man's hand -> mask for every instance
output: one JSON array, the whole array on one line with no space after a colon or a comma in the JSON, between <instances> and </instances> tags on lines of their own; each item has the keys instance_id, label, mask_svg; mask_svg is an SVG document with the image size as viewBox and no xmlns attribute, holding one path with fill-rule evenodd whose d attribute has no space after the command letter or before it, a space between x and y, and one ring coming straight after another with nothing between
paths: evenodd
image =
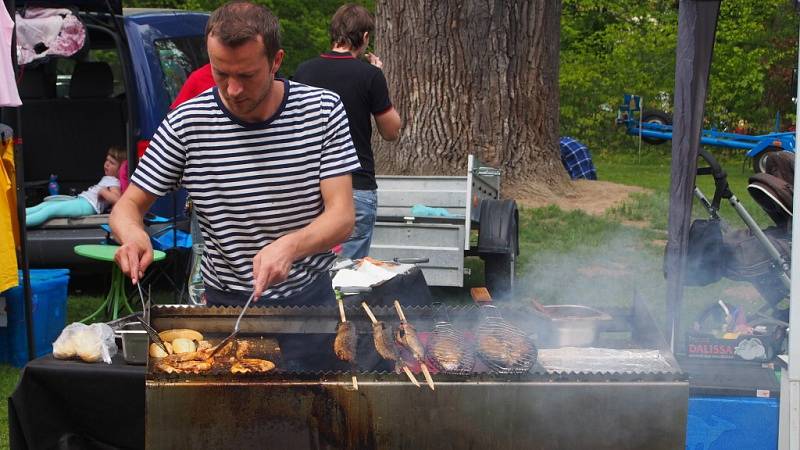
<instances>
[{"instance_id":1,"label":"man's hand","mask_svg":"<svg viewBox=\"0 0 800 450\"><path fill-rule=\"evenodd\" d=\"M366 53L365 56L368 62L374 66L380 69L384 68L383 67L383 64L380 58L376 55L372 53Z\"/></svg>"},{"instance_id":2,"label":"man's hand","mask_svg":"<svg viewBox=\"0 0 800 450\"><path fill-rule=\"evenodd\" d=\"M138 229L128 236L127 242L120 247L115 254L115 260L124 274L132 279L133 284L137 284L142 277L146 269L153 262L153 248L149 237L143 229Z\"/></svg>"},{"instance_id":3,"label":"man's hand","mask_svg":"<svg viewBox=\"0 0 800 450\"><path fill-rule=\"evenodd\" d=\"M293 236L287 235L266 246L259 251L253 259L254 296L254 300L257 301L266 289L274 285L286 280L295 258L296 249L292 243Z\"/></svg>"},{"instance_id":4,"label":"man's hand","mask_svg":"<svg viewBox=\"0 0 800 450\"><path fill-rule=\"evenodd\" d=\"M153 251L150 239L144 228L142 221L144 214L154 202L157 197L144 191L133 183L115 204L112 210L109 222L114 236L122 245L115 255L115 260L125 275L130 277L134 284L138 283L145 270L153 260Z\"/></svg>"}]
</instances>

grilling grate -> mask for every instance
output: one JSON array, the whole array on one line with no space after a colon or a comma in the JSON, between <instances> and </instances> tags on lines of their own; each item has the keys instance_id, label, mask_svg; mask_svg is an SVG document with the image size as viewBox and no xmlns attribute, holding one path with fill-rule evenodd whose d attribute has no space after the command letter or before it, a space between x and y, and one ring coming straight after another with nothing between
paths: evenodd
<instances>
[{"instance_id":1,"label":"grilling grate","mask_svg":"<svg viewBox=\"0 0 800 450\"><path fill-rule=\"evenodd\" d=\"M537 349L531 338L518 328L505 321L497 308L491 305L481 306L482 318L476 334L476 354L493 372L508 374L518 374L528 372L536 362L537 356Z\"/></svg>"},{"instance_id":2,"label":"grilling grate","mask_svg":"<svg viewBox=\"0 0 800 450\"><path fill-rule=\"evenodd\" d=\"M435 323L432 331L429 336L426 354L428 360L438 371L447 373L460 374L467 374L472 372L475 363L474 354L474 349L467 342L463 333L455 329L450 321L444 320L440 320Z\"/></svg>"}]
</instances>

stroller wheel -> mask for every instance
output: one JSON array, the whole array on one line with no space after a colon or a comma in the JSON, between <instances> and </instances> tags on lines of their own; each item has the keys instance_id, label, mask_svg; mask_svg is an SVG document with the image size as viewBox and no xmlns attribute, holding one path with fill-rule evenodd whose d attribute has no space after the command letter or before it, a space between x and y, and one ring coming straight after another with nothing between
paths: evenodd
<instances>
[{"instance_id":1,"label":"stroller wheel","mask_svg":"<svg viewBox=\"0 0 800 450\"><path fill-rule=\"evenodd\" d=\"M766 169L767 160L775 153L781 151L781 149L774 147L768 147L763 151L756 155L752 160L753 169L755 173L765 173Z\"/></svg>"}]
</instances>

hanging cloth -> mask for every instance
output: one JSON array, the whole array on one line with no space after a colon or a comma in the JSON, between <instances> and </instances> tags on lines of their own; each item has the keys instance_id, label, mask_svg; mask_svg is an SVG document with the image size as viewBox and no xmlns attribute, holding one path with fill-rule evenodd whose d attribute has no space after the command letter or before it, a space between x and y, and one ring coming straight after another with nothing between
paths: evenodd
<instances>
[{"instance_id":1,"label":"hanging cloth","mask_svg":"<svg viewBox=\"0 0 800 450\"><path fill-rule=\"evenodd\" d=\"M14 156L13 139L0 139L0 158L2 162L0 166L0 292L19 285L17 259L17 251L20 247L19 226L17 219L16 182L14 163Z\"/></svg>"},{"instance_id":2,"label":"hanging cloth","mask_svg":"<svg viewBox=\"0 0 800 450\"><path fill-rule=\"evenodd\" d=\"M23 65L50 56L58 56L69 57L83 49L86 43L86 27L71 10L62 8L58 9L31 7L16 15L17 24L18 64Z\"/></svg>"},{"instance_id":3,"label":"hanging cloth","mask_svg":"<svg viewBox=\"0 0 800 450\"><path fill-rule=\"evenodd\" d=\"M12 63L11 45L14 27L14 23L8 13L7 9L3 6L0 10L0 106L17 106L21 105L21 101L18 92L15 75Z\"/></svg>"}]
</instances>

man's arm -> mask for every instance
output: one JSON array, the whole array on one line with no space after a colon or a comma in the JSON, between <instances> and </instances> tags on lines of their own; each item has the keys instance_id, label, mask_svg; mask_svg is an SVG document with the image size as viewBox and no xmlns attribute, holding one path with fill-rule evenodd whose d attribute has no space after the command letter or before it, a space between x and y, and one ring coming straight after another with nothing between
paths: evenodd
<instances>
[{"instance_id":1,"label":"man's arm","mask_svg":"<svg viewBox=\"0 0 800 450\"><path fill-rule=\"evenodd\" d=\"M392 105L387 110L382 112L379 114L374 116L378 131L383 138L388 141L393 141L398 139L400 135L400 129L402 125L402 121L396 109Z\"/></svg>"},{"instance_id":2,"label":"man's arm","mask_svg":"<svg viewBox=\"0 0 800 450\"><path fill-rule=\"evenodd\" d=\"M324 208L324 212L309 224L301 229L283 236L260 250L253 260L254 289L255 299L259 298L265 289L286 279L294 261L301 259L312 254L325 251L346 240L352 232L355 220L352 192L352 177L348 174L320 180L320 185Z\"/></svg>"},{"instance_id":3,"label":"man's arm","mask_svg":"<svg viewBox=\"0 0 800 450\"><path fill-rule=\"evenodd\" d=\"M148 211L157 197L143 190L132 183L116 203L110 217L110 224L114 236L121 244L115 255L115 260L125 274L131 278L133 283L136 284L153 259L153 250L149 236L144 228L143 221L144 214Z\"/></svg>"}]
</instances>

